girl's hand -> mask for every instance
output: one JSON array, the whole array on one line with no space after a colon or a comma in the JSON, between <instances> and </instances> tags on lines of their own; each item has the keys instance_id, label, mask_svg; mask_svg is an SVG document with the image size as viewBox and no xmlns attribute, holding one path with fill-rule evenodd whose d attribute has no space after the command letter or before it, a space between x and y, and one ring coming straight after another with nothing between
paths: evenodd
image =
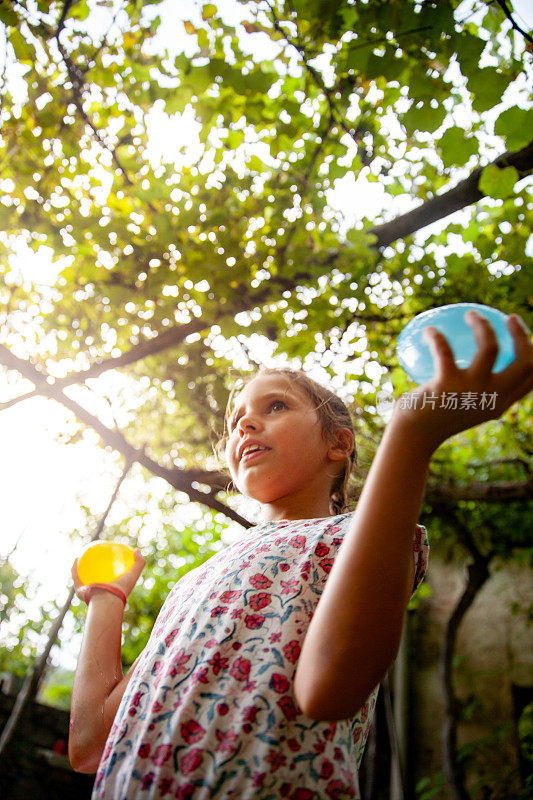
<instances>
[{"instance_id":1,"label":"girl's hand","mask_svg":"<svg viewBox=\"0 0 533 800\"><path fill-rule=\"evenodd\" d=\"M451 436L488 420L498 418L513 404L533 389L533 346L528 328L518 315L512 314L507 318L507 326L514 342L514 359L503 371L496 373L492 372L498 353L497 338L488 320L476 311L469 311L464 318L473 329L478 349L470 366L465 369L458 368L455 363L453 353L444 335L431 326L425 329L424 336L431 349L435 368L435 376L424 385L402 396L396 405L395 416L409 424L411 435L420 436L432 451Z\"/></svg>"},{"instance_id":2,"label":"girl's hand","mask_svg":"<svg viewBox=\"0 0 533 800\"><path fill-rule=\"evenodd\" d=\"M142 555L140 549L136 548L134 552L134 563L128 570L109 584L122 590L127 597L131 593L139 578L146 563L146 561ZM89 584L83 585L79 578L77 567L79 558L74 560L71 572L74 584L76 595L85 602L84 592Z\"/></svg>"}]
</instances>

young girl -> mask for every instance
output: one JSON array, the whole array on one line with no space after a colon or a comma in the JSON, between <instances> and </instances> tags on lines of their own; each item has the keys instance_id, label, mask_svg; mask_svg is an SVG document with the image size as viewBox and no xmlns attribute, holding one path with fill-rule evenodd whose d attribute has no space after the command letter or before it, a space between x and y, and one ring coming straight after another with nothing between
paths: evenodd
<instances>
[{"instance_id":1,"label":"young girl","mask_svg":"<svg viewBox=\"0 0 533 800\"><path fill-rule=\"evenodd\" d=\"M470 368L458 370L445 338L433 328L427 334L436 367L435 378L396 405L354 513L343 513L344 485L354 458L354 436L349 414L339 399L298 372L271 369L260 372L229 400L225 452L232 479L241 491L260 502L262 522L240 539L179 580L164 603L146 648L123 678L120 663L121 626L124 605L145 563L138 550L134 566L112 584L97 588L80 587L75 561L73 575L78 595L88 601L88 615L72 697L70 756L75 770L97 772L93 798L239 798L309 800L359 797L357 773L373 711L378 684L396 655L408 600L424 574L428 549L424 531L417 524L429 463L434 450L449 436L500 414L533 387L533 349L527 329L515 314L507 320L515 344L515 359L502 373L491 373L498 352L494 332L486 320L473 311L468 314L479 348ZM481 400L453 410L442 398L466 393Z\"/></svg>"}]
</instances>

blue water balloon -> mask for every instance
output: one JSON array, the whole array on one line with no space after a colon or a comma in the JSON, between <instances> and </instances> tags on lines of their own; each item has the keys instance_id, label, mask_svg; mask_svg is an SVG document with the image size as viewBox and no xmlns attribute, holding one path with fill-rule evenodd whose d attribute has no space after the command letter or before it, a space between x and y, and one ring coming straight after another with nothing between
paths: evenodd
<instances>
[{"instance_id":1,"label":"blue water balloon","mask_svg":"<svg viewBox=\"0 0 533 800\"><path fill-rule=\"evenodd\" d=\"M469 367L477 350L474 332L464 319L465 314L470 310L477 311L489 320L497 337L499 349L498 357L493 368L493 372L501 372L514 358L514 342L506 326L507 315L494 308L476 303L460 303L443 306L423 312L410 321L399 335L397 342L397 355L401 366L414 381L421 386L434 376L434 365L430 349L423 337L423 330L429 326L434 327L445 336L453 352L456 365L460 368Z\"/></svg>"}]
</instances>

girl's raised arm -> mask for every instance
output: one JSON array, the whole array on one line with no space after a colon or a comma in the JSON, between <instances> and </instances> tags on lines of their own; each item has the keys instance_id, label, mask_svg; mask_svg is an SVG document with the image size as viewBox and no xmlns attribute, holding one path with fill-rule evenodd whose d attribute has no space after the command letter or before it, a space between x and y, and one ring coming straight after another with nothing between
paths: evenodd
<instances>
[{"instance_id":1,"label":"girl's raised arm","mask_svg":"<svg viewBox=\"0 0 533 800\"><path fill-rule=\"evenodd\" d=\"M121 638L124 604L120 597L102 589L94 591L89 604L83 639L74 679L70 721L69 758L74 769L80 772L96 772L103 750L117 710L136 662L124 677L121 664ZM127 595L132 591L146 562L137 549L134 564L128 571L111 583ZM78 596L83 599L84 590L79 581L76 559L72 569L73 580Z\"/></svg>"},{"instance_id":2,"label":"girl's raised arm","mask_svg":"<svg viewBox=\"0 0 533 800\"><path fill-rule=\"evenodd\" d=\"M301 710L313 719L334 720L353 717L383 676L395 657L401 637L405 612L413 586L413 538L422 502L428 469L433 452L449 436L498 416L533 388L533 348L527 328L516 314L509 317L508 326L514 340L515 358L501 373L492 373L498 350L495 335L490 325L478 314L470 312L469 321L475 332L478 351L469 369L458 370L446 339L434 329L427 329L436 367L436 375L430 382L416 391L417 403L412 402L415 393L397 405L375 457L352 519L351 525L331 571L305 638L295 676L294 691ZM461 410L452 410L440 401L443 395L464 393L496 400Z\"/></svg>"}]
</instances>

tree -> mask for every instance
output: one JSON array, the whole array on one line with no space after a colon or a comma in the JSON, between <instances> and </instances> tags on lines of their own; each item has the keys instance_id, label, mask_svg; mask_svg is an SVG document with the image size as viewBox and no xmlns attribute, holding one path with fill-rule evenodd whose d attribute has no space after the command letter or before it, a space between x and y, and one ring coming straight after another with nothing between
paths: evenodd
<instances>
[{"instance_id":1,"label":"tree","mask_svg":"<svg viewBox=\"0 0 533 800\"><path fill-rule=\"evenodd\" d=\"M38 393L63 404L77 421L77 436L87 427L97 431L102 441L198 502L248 526L212 451L212 429L221 430L226 391L236 362L246 370L275 354L344 383L370 452L383 424L375 404L376 389L399 393L409 385L395 362L394 340L408 318L430 307L468 299L519 312L531 323L531 259L526 249L532 217L527 194L533 161L529 94L531 38L504 3L308 0L245 2L227 8L207 2L181 21L159 0L112 2L15 0L0 5L6 47L1 106L2 302L1 362L28 380L28 391L3 402L3 410ZM506 511L531 497L531 405L525 402L500 425L489 425L442 448L433 464L426 500L433 517L444 519L473 500ZM483 536L466 519L463 540L474 559L513 549L491 522ZM58 277L47 283L18 269L15 254L22 245L40 256L46 247ZM383 200L375 214L336 209L332 190L346 189L356 198L376 186ZM124 391L107 397L106 372L120 370ZM152 141L164 127L170 140L158 151ZM514 530L520 546L526 545L522 520ZM462 783L451 764L450 779Z\"/></svg>"}]
</instances>

